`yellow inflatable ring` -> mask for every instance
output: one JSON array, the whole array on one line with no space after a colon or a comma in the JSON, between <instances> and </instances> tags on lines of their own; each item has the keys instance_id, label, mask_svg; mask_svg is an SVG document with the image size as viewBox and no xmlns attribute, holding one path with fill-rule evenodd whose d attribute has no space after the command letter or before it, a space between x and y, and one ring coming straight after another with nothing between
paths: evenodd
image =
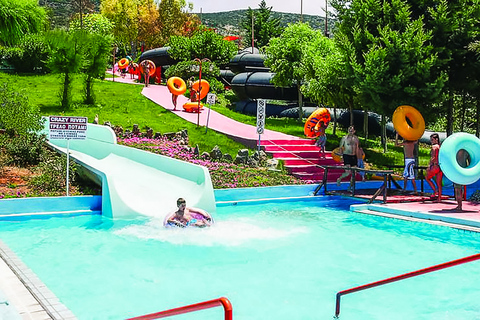
<instances>
[{"instance_id":1,"label":"yellow inflatable ring","mask_svg":"<svg viewBox=\"0 0 480 320\"><path fill-rule=\"evenodd\" d=\"M425 123L424 119L419 111L413 107L404 105L398 107L393 114L392 121L395 129L401 137L406 140L412 141L417 140L422 137L425 130ZM407 121L407 118L412 125L411 127Z\"/></svg>"},{"instance_id":2,"label":"yellow inflatable ring","mask_svg":"<svg viewBox=\"0 0 480 320\"><path fill-rule=\"evenodd\" d=\"M145 65L148 64L150 68L149 71L149 76L153 76L155 74L156 68L155 64L153 61L149 60L145 60L140 63L140 70L141 74L145 74Z\"/></svg>"},{"instance_id":3,"label":"yellow inflatable ring","mask_svg":"<svg viewBox=\"0 0 480 320\"><path fill-rule=\"evenodd\" d=\"M182 78L178 77L170 77L167 81L167 86L170 92L175 95L181 95L185 93L187 88L186 89L186 84L184 80Z\"/></svg>"},{"instance_id":4,"label":"yellow inflatable ring","mask_svg":"<svg viewBox=\"0 0 480 320\"><path fill-rule=\"evenodd\" d=\"M209 91L210 87L208 82L207 81L202 79L201 88L200 94L198 94L200 83L200 81L198 80L193 83L192 87L197 93L197 100L201 100L206 96Z\"/></svg>"},{"instance_id":5,"label":"yellow inflatable ring","mask_svg":"<svg viewBox=\"0 0 480 320\"><path fill-rule=\"evenodd\" d=\"M128 64L129 66L129 60L127 58L123 58L119 60L118 65L119 69L123 69L127 68Z\"/></svg>"},{"instance_id":6,"label":"yellow inflatable ring","mask_svg":"<svg viewBox=\"0 0 480 320\"><path fill-rule=\"evenodd\" d=\"M342 156L343 158L343 153L341 151L340 147L338 147L334 149L331 154L334 161L341 163L343 161Z\"/></svg>"},{"instance_id":7,"label":"yellow inflatable ring","mask_svg":"<svg viewBox=\"0 0 480 320\"><path fill-rule=\"evenodd\" d=\"M459 132L451 135L442 142L439 153L439 165L444 175L451 181L457 184L464 185L469 185L474 183L480 179L480 155L478 151L480 148L480 140L474 135L462 132ZM470 157L470 162L468 166L464 167L459 164L457 158L457 153L462 149L467 152Z\"/></svg>"},{"instance_id":8,"label":"yellow inflatable ring","mask_svg":"<svg viewBox=\"0 0 480 320\"><path fill-rule=\"evenodd\" d=\"M198 112L198 102L188 102L183 105L183 109L187 112ZM204 105L200 104L200 110L204 107L202 106Z\"/></svg>"},{"instance_id":9,"label":"yellow inflatable ring","mask_svg":"<svg viewBox=\"0 0 480 320\"><path fill-rule=\"evenodd\" d=\"M319 108L313 112L308 118L305 124L304 128L304 132L307 137L315 137L319 135L319 133L315 128L320 121L322 121L327 125L331 120L331 116L329 112L326 108Z\"/></svg>"}]
</instances>

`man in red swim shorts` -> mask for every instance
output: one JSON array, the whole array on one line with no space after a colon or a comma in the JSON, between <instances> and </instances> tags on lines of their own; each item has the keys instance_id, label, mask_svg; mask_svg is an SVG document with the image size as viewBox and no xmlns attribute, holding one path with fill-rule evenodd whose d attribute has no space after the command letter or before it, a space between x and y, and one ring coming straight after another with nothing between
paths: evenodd
<instances>
[{"instance_id":1,"label":"man in red swim shorts","mask_svg":"<svg viewBox=\"0 0 480 320\"><path fill-rule=\"evenodd\" d=\"M439 159L440 139L438 133L433 133L430 137L431 145L432 143L431 156L429 166L426 173L426 180L434 192L433 197L437 196L437 201L440 202L442 194L442 180L443 174L440 168L439 163ZM436 176L436 186L432 181L432 177Z\"/></svg>"}]
</instances>

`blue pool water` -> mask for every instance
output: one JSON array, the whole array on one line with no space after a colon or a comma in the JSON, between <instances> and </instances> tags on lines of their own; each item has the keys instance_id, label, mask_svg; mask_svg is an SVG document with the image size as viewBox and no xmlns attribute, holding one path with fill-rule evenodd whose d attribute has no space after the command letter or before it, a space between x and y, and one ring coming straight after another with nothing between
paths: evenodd
<instances>
[{"instance_id":1,"label":"blue pool water","mask_svg":"<svg viewBox=\"0 0 480 320\"><path fill-rule=\"evenodd\" d=\"M218 207L215 226L207 229L163 229L160 221L147 219L129 220L111 220L96 216L17 221L0 221L0 237L40 278L79 319L122 319L225 296L232 302L235 320L248 319L331 319L334 313L336 292L356 286L477 253L480 247L480 235L448 228L360 214L348 211L350 201L335 197L326 197L305 201ZM341 319L480 319L479 261L429 274L342 297ZM179 319L222 319L222 307L174 318Z\"/></svg>"}]
</instances>

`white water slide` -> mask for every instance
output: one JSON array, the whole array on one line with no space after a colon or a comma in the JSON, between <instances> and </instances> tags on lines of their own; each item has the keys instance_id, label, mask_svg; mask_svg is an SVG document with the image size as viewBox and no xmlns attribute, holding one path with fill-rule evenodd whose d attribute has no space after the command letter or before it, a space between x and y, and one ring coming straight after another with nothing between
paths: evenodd
<instances>
[{"instance_id":1,"label":"white water slide","mask_svg":"<svg viewBox=\"0 0 480 320\"><path fill-rule=\"evenodd\" d=\"M133 218L140 215L162 218L172 210L176 208L176 200L181 197L186 199L187 205L201 208L211 213L215 213L215 201L213 188L210 175L206 167L197 165L134 148L117 144L115 133L107 126L88 124L87 139L83 140L69 140L70 157L87 170L102 186L102 214L107 217ZM51 140L50 144L59 151L67 154L67 140ZM48 124L47 120L45 133L48 133Z\"/></svg>"}]
</instances>

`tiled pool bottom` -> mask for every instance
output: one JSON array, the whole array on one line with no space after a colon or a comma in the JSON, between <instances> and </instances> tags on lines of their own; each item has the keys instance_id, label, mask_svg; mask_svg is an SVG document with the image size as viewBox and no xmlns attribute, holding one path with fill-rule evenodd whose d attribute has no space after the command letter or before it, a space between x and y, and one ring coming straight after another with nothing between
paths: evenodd
<instances>
[{"instance_id":1,"label":"tiled pool bottom","mask_svg":"<svg viewBox=\"0 0 480 320\"><path fill-rule=\"evenodd\" d=\"M43 283L0 239L0 319L16 320L25 319L39 320L48 319L59 319L72 320L76 318ZM4 294L8 291L8 297Z\"/></svg>"}]
</instances>

